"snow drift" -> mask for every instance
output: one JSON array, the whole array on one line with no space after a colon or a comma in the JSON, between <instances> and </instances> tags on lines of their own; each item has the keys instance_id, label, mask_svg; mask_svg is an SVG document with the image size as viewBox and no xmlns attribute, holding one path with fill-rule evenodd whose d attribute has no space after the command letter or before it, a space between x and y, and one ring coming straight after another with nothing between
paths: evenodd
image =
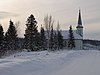
<instances>
[{"instance_id":1,"label":"snow drift","mask_svg":"<svg viewBox=\"0 0 100 75\"><path fill-rule=\"evenodd\" d=\"M0 59L0 75L100 75L100 70L99 72L100 66L100 52L95 50L89 51L90 50L86 51L82 50L78 51L79 50L75 51L71 50L72 51L63 50L65 51L50 52L46 51L36 52L23 52L16 54L13 55L4 59Z\"/></svg>"}]
</instances>

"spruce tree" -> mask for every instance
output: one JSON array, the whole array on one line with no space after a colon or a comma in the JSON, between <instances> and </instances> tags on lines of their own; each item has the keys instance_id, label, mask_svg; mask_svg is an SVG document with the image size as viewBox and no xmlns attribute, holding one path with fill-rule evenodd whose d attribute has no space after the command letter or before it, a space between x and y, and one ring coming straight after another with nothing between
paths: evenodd
<instances>
[{"instance_id":1,"label":"spruce tree","mask_svg":"<svg viewBox=\"0 0 100 75\"><path fill-rule=\"evenodd\" d=\"M63 37L60 30L60 25L58 20L57 29L57 46L58 50L63 48Z\"/></svg>"},{"instance_id":2,"label":"spruce tree","mask_svg":"<svg viewBox=\"0 0 100 75\"><path fill-rule=\"evenodd\" d=\"M4 53L3 47L4 45L3 43L4 39L4 35L3 28L0 24L0 58Z\"/></svg>"},{"instance_id":3,"label":"spruce tree","mask_svg":"<svg viewBox=\"0 0 100 75\"><path fill-rule=\"evenodd\" d=\"M56 50L58 46L58 40L57 33L55 31L54 38L54 49Z\"/></svg>"},{"instance_id":4,"label":"spruce tree","mask_svg":"<svg viewBox=\"0 0 100 75\"><path fill-rule=\"evenodd\" d=\"M69 31L69 35L68 48L70 48L71 49L75 47L75 42L73 32L72 27L71 25Z\"/></svg>"},{"instance_id":5,"label":"spruce tree","mask_svg":"<svg viewBox=\"0 0 100 75\"><path fill-rule=\"evenodd\" d=\"M57 31L58 35L57 33L58 40L57 38L58 42L58 50L63 48L63 37L61 33L61 31Z\"/></svg>"},{"instance_id":6,"label":"spruce tree","mask_svg":"<svg viewBox=\"0 0 100 75\"><path fill-rule=\"evenodd\" d=\"M31 13L30 18L29 16L26 22L26 28L24 36L25 36L25 41L24 46L25 48L30 50L33 51L38 49L39 47L39 38L40 34L38 33L37 26L37 22L32 14Z\"/></svg>"},{"instance_id":7,"label":"spruce tree","mask_svg":"<svg viewBox=\"0 0 100 75\"><path fill-rule=\"evenodd\" d=\"M10 20L9 28L8 29L6 33L5 34L5 42L4 40L5 44L5 48L10 50L14 50L17 49L16 46L17 35L17 31L14 25L14 23Z\"/></svg>"},{"instance_id":8,"label":"spruce tree","mask_svg":"<svg viewBox=\"0 0 100 75\"><path fill-rule=\"evenodd\" d=\"M41 30L40 34L41 44L41 50L44 50L46 47L46 42L45 31L43 27L42 26L41 24Z\"/></svg>"},{"instance_id":9,"label":"spruce tree","mask_svg":"<svg viewBox=\"0 0 100 75\"><path fill-rule=\"evenodd\" d=\"M4 35L3 28L0 24L0 51L3 47L3 45Z\"/></svg>"},{"instance_id":10,"label":"spruce tree","mask_svg":"<svg viewBox=\"0 0 100 75\"><path fill-rule=\"evenodd\" d=\"M48 49L53 50L54 40L54 36L53 25L51 28L50 39L50 43L49 44L50 48Z\"/></svg>"}]
</instances>

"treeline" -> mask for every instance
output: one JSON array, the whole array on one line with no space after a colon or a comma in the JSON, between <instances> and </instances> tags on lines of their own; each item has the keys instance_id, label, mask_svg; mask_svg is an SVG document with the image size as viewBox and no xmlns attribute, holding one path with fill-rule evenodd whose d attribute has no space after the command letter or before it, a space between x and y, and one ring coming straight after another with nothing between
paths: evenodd
<instances>
[{"instance_id":1,"label":"treeline","mask_svg":"<svg viewBox=\"0 0 100 75\"><path fill-rule=\"evenodd\" d=\"M9 27L6 33L5 32L5 36L4 33L3 28L0 24L0 56L4 55L6 53L11 51L9 50L14 50L18 49L18 40L17 42L18 38L17 35L17 31L15 27L13 22L10 20L9 23Z\"/></svg>"},{"instance_id":2,"label":"treeline","mask_svg":"<svg viewBox=\"0 0 100 75\"><path fill-rule=\"evenodd\" d=\"M37 29L38 28L37 23L37 22L34 17L35 16L31 15L30 16L27 20L26 24L26 28L24 36L25 36L24 41L24 49L28 49L26 50L31 51L46 50L46 49L51 50L62 49L63 47L63 36L62 36L59 28L59 24L58 27L57 31L54 31L53 27L53 23L54 23L52 19L52 17L47 15L44 19L44 22L45 30L44 27L43 28L41 24L41 28L39 33ZM59 39L58 37L59 35Z\"/></svg>"},{"instance_id":3,"label":"treeline","mask_svg":"<svg viewBox=\"0 0 100 75\"><path fill-rule=\"evenodd\" d=\"M96 46L100 46L100 41L99 40L95 40L85 39L83 40L83 44L90 44Z\"/></svg>"},{"instance_id":4,"label":"treeline","mask_svg":"<svg viewBox=\"0 0 100 75\"><path fill-rule=\"evenodd\" d=\"M13 52L20 51L24 49L26 49L28 51L34 51L49 50L51 51L63 49L64 45L63 44L63 37L61 33L59 22L58 21L57 28L55 31L53 27L54 23L54 19L53 21L52 16L48 16L48 14L44 19L44 23L43 27L41 24L41 28L39 33L38 29L37 22L34 16L31 14L27 19L26 23L26 27L25 31L24 38L19 38L18 35L18 27L16 27L14 23L10 20L9 23L9 27L6 33L4 33L2 25L0 25L0 56L2 56L8 53L8 54ZM69 45L68 44L69 48L71 48L75 47L74 37L73 35L72 28L70 25L69 36L69 43L68 41Z\"/></svg>"}]
</instances>

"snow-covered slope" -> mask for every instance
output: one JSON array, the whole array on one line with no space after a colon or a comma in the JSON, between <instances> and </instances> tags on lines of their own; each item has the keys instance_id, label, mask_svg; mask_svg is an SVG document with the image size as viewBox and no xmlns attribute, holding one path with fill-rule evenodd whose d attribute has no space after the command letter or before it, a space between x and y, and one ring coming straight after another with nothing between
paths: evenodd
<instances>
[{"instance_id":1,"label":"snow-covered slope","mask_svg":"<svg viewBox=\"0 0 100 75\"><path fill-rule=\"evenodd\" d=\"M79 50L75 51L70 50L72 51L63 50L65 51L50 52L46 51L36 52L24 52L16 54L13 55L4 59L0 59L0 75L100 75L100 52L95 50L96 51L91 50L93 51L82 51L84 50L77 51Z\"/></svg>"}]
</instances>

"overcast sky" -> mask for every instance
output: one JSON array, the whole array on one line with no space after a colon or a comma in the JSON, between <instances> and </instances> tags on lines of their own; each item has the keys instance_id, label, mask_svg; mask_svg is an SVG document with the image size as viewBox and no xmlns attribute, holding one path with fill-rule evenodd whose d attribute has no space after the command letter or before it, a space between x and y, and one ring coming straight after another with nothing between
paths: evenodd
<instances>
[{"instance_id":1,"label":"overcast sky","mask_svg":"<svg viewBox=\"0 0 100 75\"><path fill-rule=\"evenodd\" d=\"M100 0L0 0L0 22L3 26L5 31L6 31L9 25L9 20L11 19L15 22L19 21L21 22L20 27L21 31L20 36L23 36L24 33L26 20L29 15L32 14L34 15L38 23L39 28L40 27L42 23L43 25L43 20L44 16L46 16L48 14L52 15L52 17L53 17L55 21L55 26L54 26L56 29L56 22L59 21L59 22L61 26L60 26L63 31L63 29L65 30L69 29L69 27L70 23L73 27L74 30L76 25L77 25L78 13L79 8L81 9L82 13L82 17L84 29L84 38L87 39L96 39L100 40L100 25L99 27L100 23Z\"/></svg>"}]
</instances>

